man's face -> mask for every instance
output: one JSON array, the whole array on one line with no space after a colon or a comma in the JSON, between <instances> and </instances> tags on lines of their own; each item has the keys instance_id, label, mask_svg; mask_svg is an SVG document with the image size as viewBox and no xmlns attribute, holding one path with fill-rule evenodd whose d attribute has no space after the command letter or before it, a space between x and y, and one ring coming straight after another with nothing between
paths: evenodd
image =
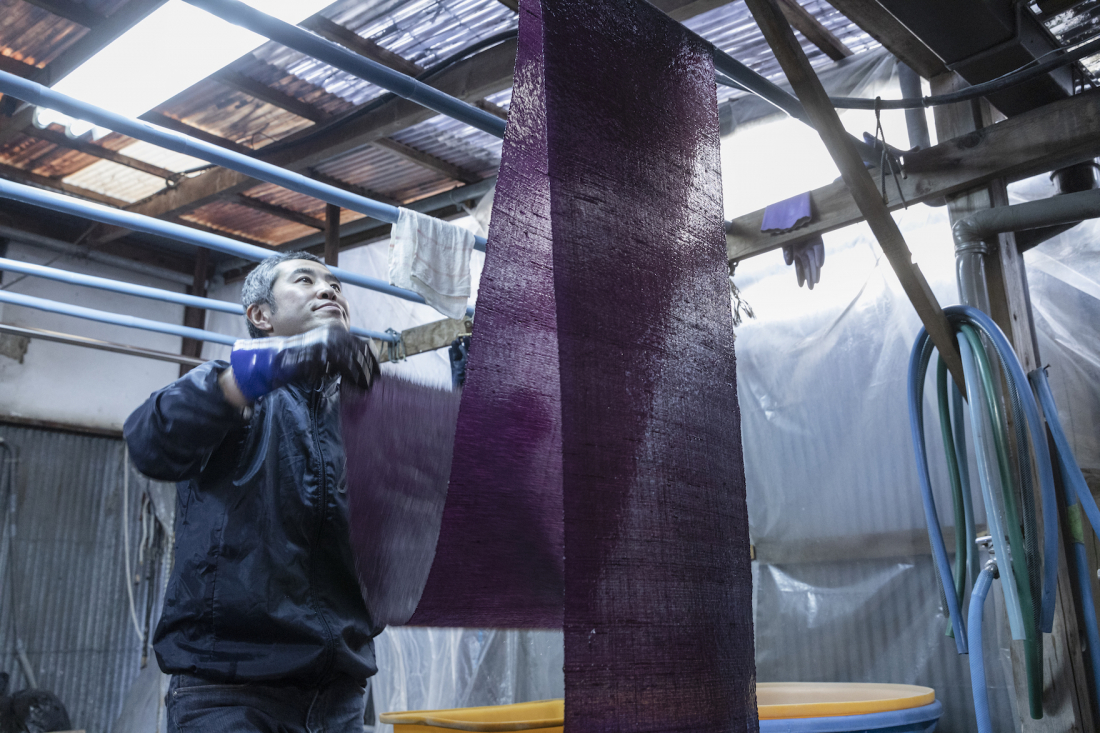
<instances>
[{"instance_id":1,"label":"man's face","mask_svg":"<svg viewBox=\"0 0 1100 733\"><path fill-rule=\"evenodd\" d=\"M320 327L330 325L342 325L345 329L350 326L348 302L344 296L340 282L323 264L307 260L288 260L277 265L272 292L275 308L264 304L256 304L248 308L248 318L269 336L292 336Z\"/></svg>"}]
</instances>

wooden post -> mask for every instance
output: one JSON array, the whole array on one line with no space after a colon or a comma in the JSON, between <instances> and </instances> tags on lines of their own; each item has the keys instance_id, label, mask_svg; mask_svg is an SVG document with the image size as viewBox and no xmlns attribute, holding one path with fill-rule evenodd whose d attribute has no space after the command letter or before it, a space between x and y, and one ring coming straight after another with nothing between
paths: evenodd
<instances>
[{"instance_id":1,"label":"wooden post","mask_svg":"<svg viewBox=\"0 0 1100 733\"><path fill-rule=\"evenodd\" d=\"M1065 546L1060 545L1056 611L1052 633L1044 639L1044 680L1043 719L1033 721L1028 712L1026 672L1021 644L1012 641L1011 651L1018 729L1025 733L1046 733L1095 730L1081 648L1076 605L1071 590ZM1007 233L990 239L986 265L990 302L990 314L1007 336L1026 373L1040 364L1024 265L1013 234ZM934 108L937 137L942 140L967 134L993 123L995 113L983 99ZM948 199L948 212L952 223L976 211L1008 204L1005 180L995 180L988 184ZM934 77L931 81L933 95L946 93L968 86L956 73L950 72ZM1036 503L1037 524L1042 527L1042 507Z\"/></svg>"},{"instance_id":2,"label":"wooden post","mask_svg":"<svg viewBox=\"0 0 1100 733\"><path fill-rule=\"evenodd\" d=\"M748 6L781 65L789 81L837 166L857 205L870 227L917 313L960 388L964 383L961 359L953 332L927 281L915 263L902 235L851 140L789 25L774 0L746 0Z\"/></svg>"},{"instance_id":3,"label":"wooden post","mask_svg":"<svg viewBox=\"0 0 1100 733\"><path fill-rule=\"evenodd\" d=\"M340 218L341 210L339 206L332 204L326 204L324 260L325 264L331 267L337 267L340 244Z\"/></svg>"},{"instance_id":4,"label":"wooden post","mask_svg":"<svg viewBox=\"0 0 1100 733\"><path fill-rule=\"evenodd\" d=\"M209 262L209 250L205 248L199 248L196 253L193 285L187 290L190 294L202 297L206 296L206 281ZM185 306L183 325L194 328L205 328L205 309ZM181 354L188 357L201 358L202 352L202 342L198 340L184 337L182 341ZM180 363L179 376L182 377L192 369L192 365Z\"/></svg>"}]
</instances>

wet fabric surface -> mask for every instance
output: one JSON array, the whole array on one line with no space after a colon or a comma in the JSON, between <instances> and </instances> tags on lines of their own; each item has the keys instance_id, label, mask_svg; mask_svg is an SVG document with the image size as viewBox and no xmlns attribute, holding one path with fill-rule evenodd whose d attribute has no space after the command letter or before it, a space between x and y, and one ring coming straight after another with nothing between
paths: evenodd
<instances>
[{"instance_id":1,"label":"wet fabric surface","mask_svg":"<svg viewBox=\"0 0 1100 733\"><path fill-rule=\"evenodd\" d=\"M377 380L369 393L347 390L342 393L341 420L347 458L349 524L355 565L367 610L375 624L398 625L408 622L420 599L434 557L448 485L460 393L411 382L392 375Z\"/></svg>"},{"instance_id":2,"label":"wet fabric surface","mask_svg":"<svg viewBox=\"0 0 1100 733\"><path fill-rule=\"evenodd\" d=\"M537 13L529 23L529 6L522 21L511 112L502 157L462 401L449 491L435 563L412 623L425 625L557 628L561 626L563 558L562 541L560 399L550 224L550 197L547 177L541 29Z\"/></svg>"},{"instance_id":3,"label":"wet fabric surface","mask_svg":"<svg viewBox=\"0 0 1100 733\"><path fill-rule=\"evenodd\" d=\"M567 731L756 731L750 564L735 366L722 218L718 120L712 60L704 43L648 4L631 0L544 0L546 100L561 382L566 569L564 636Z\"/></svg>"},{"instance_id":4,"label":"wet fabric surface","mask_svg":"<svg viewBox=\"0 0 1100 733\"><path fill-rule=\"evenodd\" d=\"M566 727L570 732L757 731L747 514L719 172L719 134L713 65L705 43L640 0L522 0L516 78L446 499L435 559L412 623L428 625L564 627Z\"/></svg>"}]
</instances>

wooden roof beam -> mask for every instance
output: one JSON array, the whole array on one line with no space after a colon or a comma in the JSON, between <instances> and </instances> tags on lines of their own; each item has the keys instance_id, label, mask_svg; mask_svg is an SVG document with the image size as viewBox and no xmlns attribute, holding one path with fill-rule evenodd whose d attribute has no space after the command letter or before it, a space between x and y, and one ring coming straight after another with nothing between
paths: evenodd
<instances>
[{"instance_id":1,"label":"wooden roof beam","mask_svg":"<svg viewBox=\"0 0 1100 733\"><path fill-rule=\"evenodd\" d=\"M85 140L70 138L65 134L49 128L43 129L33 128L27 132L37 138L58 146L119 164L168 181L173 181L179 178L179 174L167 169L146 162L94 143Z\"/></svg>"},{"instance_id":2,"label":"wooden roof beam","mask_svg":"<svg viewBox=\"0 0 1100 733\"><path fill-rule=\"evenodd\" d=\"M297 98L268 86L234 69L228 67L215 72L211 78L223 85L261 101L272 105L306 119L316 122L322 121L328 117L319 109Z\"/></svg>"},{"instance_id":3,"label":"wooden roof beam","mask_svg":"<svg viewBox=\"0 0 1100 733\"><path fill-rule=\"evenodd\" d=\"M124 208L128 202L53 178L34 173L11 165L0 163L0 176L16 182L28 184L56 192L70 195L103 204L116 208Z\"/></svg>"},{"instance_id":4,"label":"wooden roof beam","mask_svg":"<svg viewBox=\"0 0 1100 733\"><path fill-rule=\"evenodd\" d=\"M289 221L319 230L325 230L326 222L298 211L266 202L256 198L240 194L226 199L227 201Z\"/></svg>"},{"instance_id":5,"label":"wooden roof beam","mask_svg":"<svg viewBox=\"0 0 1100 733\"><path fill-rule=\"evenodd\" d=\"M839 61L853 54L851 50L813 15L796 0L779 0L779 8L790 24L819 49L834 61Z\"/></svg>"},{"instance_id":6,"label":"wooden roof beam","mask_svg":"<svg viewBox=\"0 0 1100 733\"><path fill-rule=\"evenodd\" d=\"M422 67L387 49L371 40L359 35L352 30L320 15L315 15L300 24L301 26L364 57L410 76L417 76L425 71Z\"/></svg>"},{"instance_id":7,"label":"wooden roof beam","mask_svg":"<svg viewBox=\"0 0 1100 733\"><path fill-rule=\"evenodd\" d=\"M905 201L910 205L961 193L1000 179L1013 181L1100 157L1100 91L1093 91L1069 98L944 142L930 148L905 155L904 166L907 176L899 181ZM810 192L815 219L799 229L775 235L760 232L764 209L740 216L727 225L727 255L734 262L805 240L861 221L863 217L846 185L839 180ZM888 187L888 208L893 211L904 205L895 185Z\"/></svg>"},{"instance_id":8,"label":"wooden roof beam","mask_svg":"<svg viewBox=\"0 0 1100 733\"><path fill-rule=\"evenodd\" d=\"M876 0L829 0L830 4L886 48L897 58L908 65L925 79L947 71L943 61L914 34Z\"/></svg>"},{"instance_id":9,"label":"wooden roof beam","mask_svg":"<svg viewBox=\"0 0 1100 733\"><path fill-rule=\"evenodd\" d=\"M402 158L453 180L457 180L463 183L472 183L480 180L480 176L428 153L421 151L389 138L380 138L372 144L393 153Z\"/></svg>"},{"instance_id":10,"label":"wooden roof beam","mask_svg":"<svg viewBox=\"0 0 1100 733\"><path fill-rule=\"evenodd\" d=\"M96 28L107 20L106 16L90 8L86 4L69 0L23 0L26 2L49 12L55 15L88 28Z\"/></svg>"},{"instance_id":11,"label":"wooden roof beam","mask_svg":"<svg viewBox=\"0 0 1100 733\"><path fill-rule=\"evenodd\" d=\"M313 179L346 191L394 206L400 206L402 202L386 195L358 185L347 182L314 169L307 169L304 174Z\"/></svg>"},{"instance_id":12,"label":"wooden roof beam","mask_svg":"<svg viewBox=\"0 0 1100 733\"><path fill-rule=\"evenodd\" d=\"M965 385L960 354L950 325L943 310L919 268L913 260L903 236L837 114L790 26L777 6L778 0L745 0L748 6L781 65L787 78L837 166L855 201L932 340L960 388Z\"/></svg>"}]
</instances>

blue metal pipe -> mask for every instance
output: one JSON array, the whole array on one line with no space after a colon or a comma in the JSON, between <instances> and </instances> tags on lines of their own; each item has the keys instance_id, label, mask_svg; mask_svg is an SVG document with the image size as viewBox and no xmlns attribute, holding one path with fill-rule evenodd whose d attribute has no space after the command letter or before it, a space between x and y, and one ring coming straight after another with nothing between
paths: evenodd
<instances>
[{"instance_id":1,"label":"blue metal pipe","mask_svg":"<svg viewBox=\"0 0 1100 733\"><path fill-rule=\"evenodd\" d=\"M137 120L131 119L96 107L10 73L0 71L0 93L8 94L31 104L56 110L72 117L79 118L143 141L183 154L189 155L250 176L342 207L391 224L398 222L398 207L370 199L315 180L254 158ZM485 238L477 237L478 244L484 246Z\"/></svg>"},{"instance_id":2,"label":"blue metal pipe","mask_svg":"<svg viewBox=\"0 0 1100 733\"><path fill-rule=\"evenodd\" d=\"M232 346L238 339L232 336L205 330L87 308L12 292L0 289L0 303L6 303L126 327L139 329Z\"/></svg>"},{"instance_id":3,"label":"blue metal pipe","mask_svg":"<svg viewBox=\"0 0 1100 733\"><path fill-rule=\"evenodd\" d=\"M168 238L185 243L235 255L249 260L258 261L277 255L277 252L185 226L86 201L2 179L0 179L0 198L7 198L104 223ZM329 270L343 282L417 303L425 304L424 298L415 292L396 287L382 280L332 266Z\"/></svg>"},{"instance_id":4,"label":"blue metal pipe","mask_svg":"<svg viewBox=\"0 0 1100 733\"><path fill-rule=\"evenodd\" d=\"M29 276L43 278L75 285L89 287L207 310L214 310L243 316L245 311L241 304L181 293L104 278L2 258L0 258L0 270L15 272ZM353 327L350 331L355 335L368 337L389 342L395 342L399 339L391 334Z\"/></svg>"},{"instance_id":5,"label":"blue metal pipe","mask_svg":"<svg viewBox=\"0 0 1100 733\"><path fill-rule=\"evenodd\" d=\"M236 0L184 0L190 4L229 22L247 29L377 85L399 96L502 139L507 123L498 117L444 93L418 80L355 53L299 27L273 17Z\"/></svg>"}]
</instances>

